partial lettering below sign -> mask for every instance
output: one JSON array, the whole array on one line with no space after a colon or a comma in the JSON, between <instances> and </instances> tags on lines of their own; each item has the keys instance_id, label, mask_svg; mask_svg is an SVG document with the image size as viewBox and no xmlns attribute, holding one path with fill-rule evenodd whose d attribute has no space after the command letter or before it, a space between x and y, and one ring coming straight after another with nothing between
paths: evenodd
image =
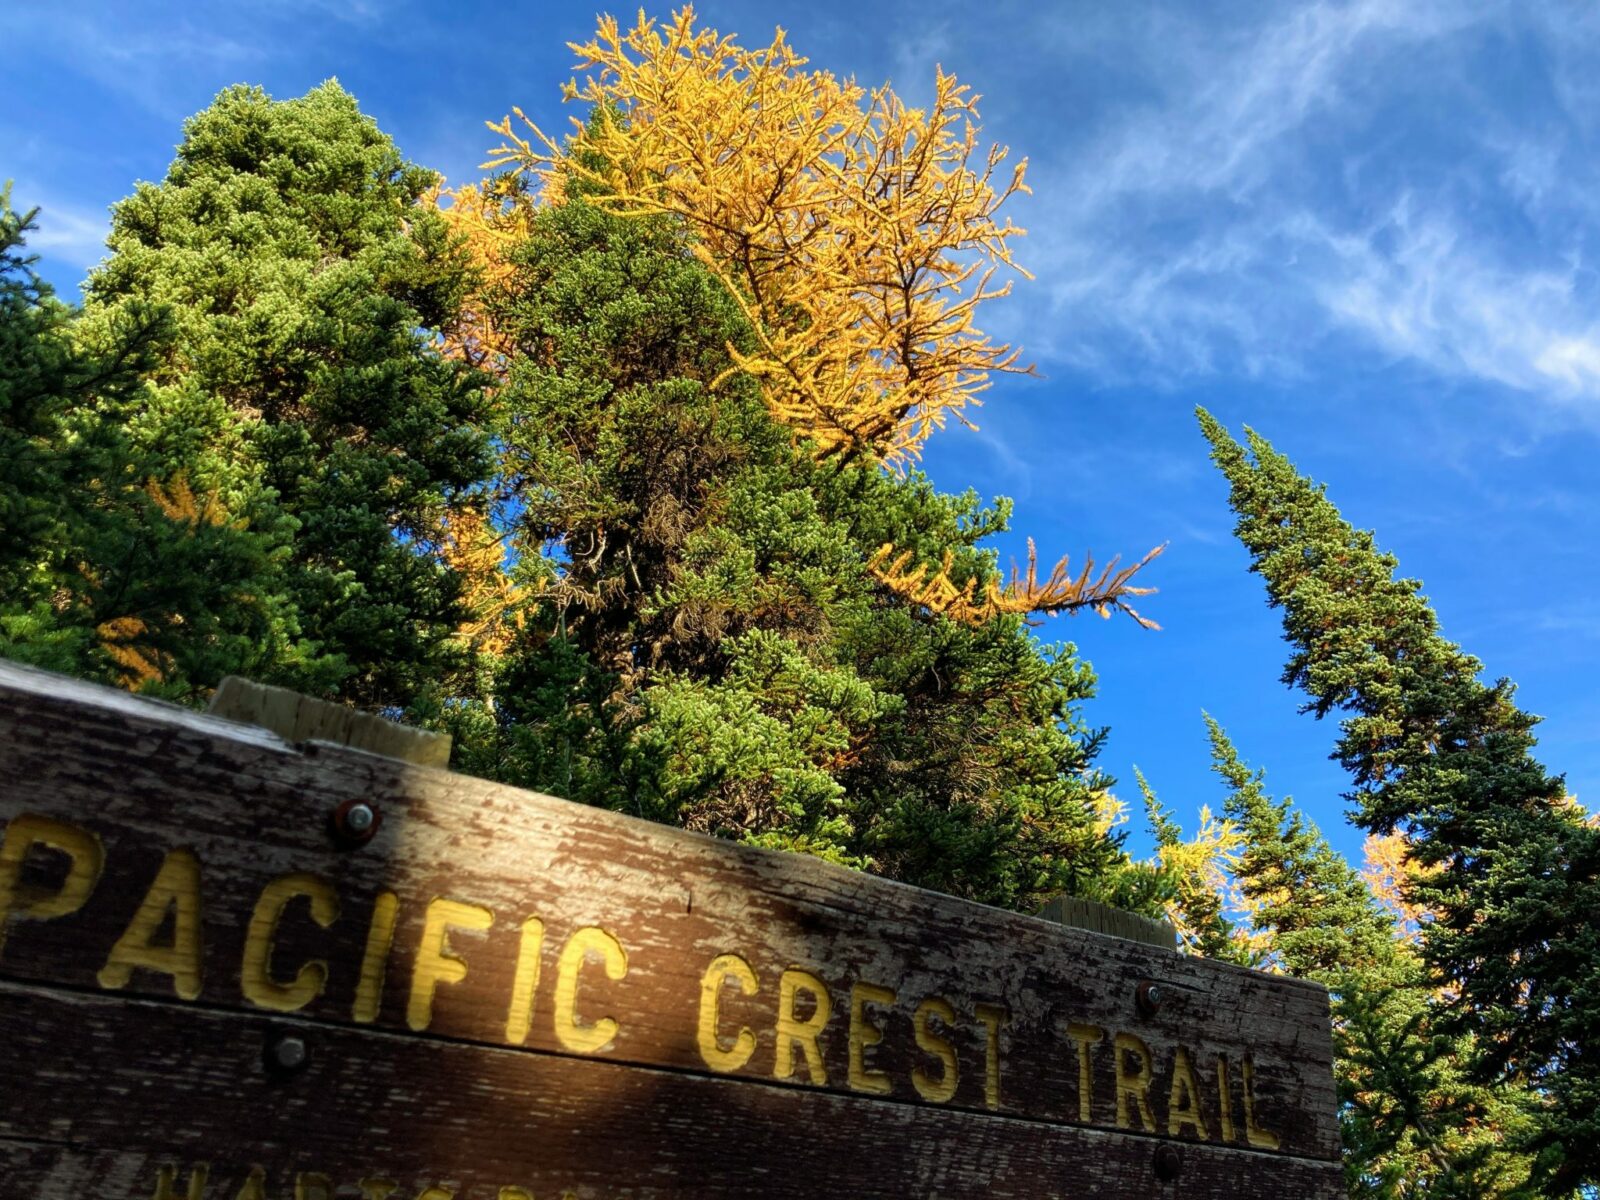
<instances>
[{"instance_id":1,"label":"partial lettering below sign","mask_svg":"<svg viewBox=\"0 0 1600 1200\"><path fill-rule=\"evenodd\" d=\"M795 856L751 849L512 788L318 743L294 746L262 730L0 663L0 1198L154 1197L158 1200L598 1200L603 1197L812 1198L1335 1197L1343 1195L1325 990L953 899Z\"/></svg>"}]
</instances>

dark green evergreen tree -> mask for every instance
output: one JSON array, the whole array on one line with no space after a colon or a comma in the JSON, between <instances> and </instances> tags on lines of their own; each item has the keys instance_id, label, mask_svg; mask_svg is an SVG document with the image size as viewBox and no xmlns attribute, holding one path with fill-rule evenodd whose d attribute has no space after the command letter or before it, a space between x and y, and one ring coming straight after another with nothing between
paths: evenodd
<instances>
[{"instance_id":1,"label":"dark green evergreen tree","mask_svg":"<svg viewBox=\"0 0 1600 1200\"><path fill-rule=\"evenodd\" d=\"M20 215L11 206L11 184L0 190L0 594L15 599L36 589L39 566L58 527L59 515L54 499L62 493L61 465L53 449L60 444L65 397L76 385L74 363L63 332L70 313L32 269L37 257L21 253L27 232L36 228L37 209Z\"/></svg>"},{"instance_id":2,"label":"dark green evergreen tree","mask_svg":"<svg viewBox=\"0 0 1600 1200\"><path fill-rule=\"evenodd\" d=\"M441 354L428 330L451 318L469 282L469 271L437 215L416 203L437 176L406 161L349 96L330 80L299 99L274 103L259 88L231 87L189 122L164 182L141 185L114 209L109 259L90 275L85 318L90 328L102 328L145 306L166 306L173 336L143 375L151 387L128 421L129 436L165 480L180 474L195 491L254 528L292 522L291 552L282 559L280 590L294 612L300 639L292 652L257 671L272 680L370 705L405 705L445 665L460 616L457 580L438 554L442 516L489 473L482 377Z\"/></svg>"},{"instance_id":3,"label":"dark green evergreen tree","mask_svg":"<svg viewBox=\"0 0 1600 1200\"><path fill-rule=\"evenodd\" d=\"M1309 695L1308 711L1344 714L1336 755L1353 777L1357 821L1376 833L1402 829L1410 839L1418 870L1410 886L1410 900L1427 913L1422 946L1435 983L1451 997L1436 1013L1440 1029L1468 1039L1476 1079L1499 1088L1528 1087L1542 1104L1526 1147L1537 1156L1536 1181L1551 1196L1600 1181L1600 1063L1594 1031L1600 1028L1600 833L1566 797L1563 783L1533 759L1535 718L1516 707L1510 681L1481 682L1481 664L1441 636L1435 616L1413 579L1395 578L1396 559L1377 550L1371 534L1353 529L1318 488L1257 434L1248 433L1248 452L1203 410L1199 417L1215 460L1229 481L1238 533L1282 618L1292 653L1283 678Z\"/></svg>"},{"instance_id":4,"label":"dark green evergreen tree","mask_svg":"<svg viewBox=\"0 0 1600 1200\"><path fill-rule=\"evenodd\" d=\"M1149 909L1156 888L1097 821L1095 802L1110 782L1092 766L1102 733L1085 728L1078 710L1095 680L1070 647L1040 647L1015 617L971 628L911 607L879 585L865 564L886 540L933 558L956 544L956 570L986 578L996 563L977 543L1004 526L1005 508L938 494L921 476L898 479L869 466L818 462L770 418L751 379L729 374L728 344L749 346L749 331L723 290L694 259L681 227L667 220L611 217L576 196L536 211L507 285L484 299L509 350L499 404L505 502L499 510L527 597L516 639L480 674L487 682L473 704L438 705L434 716L458 733L463 764L515 782L754 844L803 851L956 894L1023 908L1064 890Z\"/></svg>"},{"instance_id":5,"label":"dark green evergreen tree","mask_svg":"<svg viewBox=\"0 0 1600 1200\"><path fill-rule=\"evenodd\" d=\"M21 253L35 213L18 214L11 208L8 188L0 194L0 653L38 665L128 686L157 686L166 694L183 699L230 669L248 671L271 659L275 635L292 634L292 623L270 588L286 543L281 528L248 529L223 516L210 498L193 496L184 480L157 478L160 465L142 453L125 434L126 423L146 398L141 378L170 346L167 316L157 307L133 305L87 329L32 270L33 258Z\"/></svg>"}]
</instances>

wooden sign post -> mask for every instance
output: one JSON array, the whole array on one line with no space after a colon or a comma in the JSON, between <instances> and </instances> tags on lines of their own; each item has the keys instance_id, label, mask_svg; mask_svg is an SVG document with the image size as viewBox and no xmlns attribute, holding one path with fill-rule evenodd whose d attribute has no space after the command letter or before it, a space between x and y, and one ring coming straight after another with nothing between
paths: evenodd
<instances>
[{"instance_id":1,"label":"wooden sign post","mask_svg":"<svg viewBox=\"0 0 1600 1200\"><path fill-rule=\"evenodd\" d=\"M558 1200L569 1198L940 1198L1209 1197L1332 1200L1342 1194L1326 993L1320 988L944 897L796 856L755 850L511 788L318 742L291 744L263 730L0 663L0 1197L45 1200L107 1196L186 1200Z\"/></svg>"}]
</instances>

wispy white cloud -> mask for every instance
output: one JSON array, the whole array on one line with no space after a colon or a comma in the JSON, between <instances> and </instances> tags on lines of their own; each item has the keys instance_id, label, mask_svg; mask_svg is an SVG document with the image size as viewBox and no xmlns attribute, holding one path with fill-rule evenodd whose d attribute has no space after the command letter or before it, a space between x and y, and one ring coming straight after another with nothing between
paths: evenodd
<instances>
[{"instance_id":1,"label":"wispy white cloud","mask_svg":"<svg viewBox=\"0 0 1600 1200\"><path fill-rule=\"evenodd\" d=\"M39 208L38 229L28 235L29 250L81 269L98 262L104 251L104 244L110 230L110 217L106 212L60 204L49 200L36 201Z\"/></svg>"},{"instance_id":2,"label":"wispy white cloud","mask_svg":"<svg viewBox=\"0 0 1600 1200\"><path fill-rule=\"evenodd\" d=\"M1333 259L1314 279L1316 294L1333 318L1361 332L1386 353L1414 358L1447 375L1466 375L1565 401L1600 400L1600 323L1583 278L1594 274L1578 260L1540 269L1500 262L1449 215L1414 216L1405 197L1374 229L1333 235L1308 216L1296 222L1309 243L1327 245Z\"/></svg>"},{"instance_id":3,"label":"wispy white cloud","mask_svg":"<svg viewBox=\"0 0 1600 1200\"><path fill-rule=\"evenodd\" d=\"M52 57L73 72L159 116L185 115L193 102L196 82L209 93L235 82L258 81L270 64L298 59L328 39L345 40L358 30L364 38L388 40L392 31L407 28L409 0L253 0L251 4L214 6L154 5L144 8L114 0L88 0L65 9L44 7L21 13L22 31L30 36L42 56Z\"/></svg>"},{"instance_id":4,"label":"wispy white cloud","mask_svg":"<svg viewBox=\"0 0 1600 1200\"><path fill-rule=\"evenodd\" d=\"M225 31L225 23L207 27L187 17L154 25L141 20L137 11L116 6L105 11L81 12L68 16L53 12L46 19L37 14L31 30L43 55L56 58L73 73L131 101L151 113L170 117L178 97L187 95L195 79L242 79L245 69L265 61L271 48L261 39L251 39Z\"/></svg>"},{"instance_id":5,"label":"wispy white cloud","mask_svg":"<svg viewBox=\"0 0 1600 1200\"><path fill-rule=\"evenodd\" d=\"M330 19L343 24L370 25L382 19L400 16L398 10L409 8L408 4L382 0L254 0L256 10L294 17L304 15Z\"/></svg>"},{"instance_id":6,"label":"wispy white cloud","mask_svg":"<svg viewBox=\"0 0 1600 1200\"><path fill-rule=\"evenodd\" d=\"M1584 243L1600 233L1600 211L1578 124L1595 119L1574 112L1594 96L1600 20L1576 46L1562 7L1514 8L1504 4L1318 0L1289 10L1273 7L1263 25L1221 28L1167 21L1163 76L1143 78L1122 102L1088 115L1091 130L1035 163L1036 197L1018 207L1031 232L1024 258L1042 280L1000 315L1005 332L1042 356L1088 368L1104 378L1159 383L1218 373L1298 378L1321 350L1365 345L1378 355L1410 359L1439 374L1509 387L1600 414L1600 328L1595 272L1584 263ZM1473 57L1505 52L1505 42L1547 59L1552 93L1546 110L1530 113L1477 91Z\"/></svg>"},{"instance_id":7,"label":"wispy white cloud","mask_svg":"<svg viewBox=\"0 0 1600 1200\"><path fill-rule=\"evenodd\" d=\"M1197 29L1190 44L1177 46L1175 60L1165 64L1180 82L1166 93L1164 104L1143 111L1108 133L1080 173L1084 207L1101 210L1138 194L1218 192L1241 198L1270 180L1272 157L1266 152L1284 136L1302 127L1312 114L1346 100L1345 76L1353 63L1376 44L1398 45L1441 36L1489 10L1434 4L1398 4L1388 0L1365 0L1355 3L1316 2L1291 11L1263 29L1218 42L1211 31Z\"/></svg>"}]
</instances>

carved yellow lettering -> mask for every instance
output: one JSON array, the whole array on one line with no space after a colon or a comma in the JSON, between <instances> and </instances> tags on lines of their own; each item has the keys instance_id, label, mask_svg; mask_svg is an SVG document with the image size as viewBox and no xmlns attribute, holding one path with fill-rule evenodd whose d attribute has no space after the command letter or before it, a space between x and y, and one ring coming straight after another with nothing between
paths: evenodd
<instances>
[{"instance_id":1,"label":"carved yellow lettering","mask_svg":"<svg viewBox=\"0 0 1600 1200\"><path fill-rule=\"evenodd\" d=\"M455 1194L453 1190L437 1185L433 1185L424 1189L418 1196L417 1200L452 1200Z\"/></svg>"},{"instance_id":2,"label":"carved yellow lettering","mask_svg":"<svg viewBox=\"0 0 1600 1200\"><path fill-rule=\"evenodd\" d=\"M1258 1125L1254 1092L1254 1069L1252 1060L1246 1056L1241 1065L1243 1105L1244 1106L1246 1139L1249 1145L1262 1149L1277 1150L1280 1146L1280 1137L1276 1134Z\"/></svg>"},{"instance_id":3,"label":"carved yellow lettering","mask_svg":"<svg viewBox=\"0 0 1600 1200\"><path fill-rule=\"evenodd\" d=\"M1173 1077L1169 1098L1168 1123L1167 1131L1170 1136L1180 1136L1185 1126L1192 1126L1200 1139L1209 1140L1209 1131L1200 1108L1199 1087L1186 1050L1182 1046L1175 1048L1172 1066Z\"/></svg>"},{"instance_id":4,"label":"carved yellow lettering","mask_svg":"<svg viewBox=\"0 0 1600 1200\"><path fill-rule=\"evenodd\" d=\"M928 1022L934 1017L948 1030L954 1026L956 1018L954 1010L948 1002L938 997L927 997L916 1007L913 1019L914 1036L918 1049L941 1062L942 1068L938 1078L930 1077L920 1065L913 1068L912 1077L913 1086L922 1099L931 1103L946 1103L955 1095L958 1082L958 1061L952 1042L932 1030Z\"/></svg>"},{"instance_id":5,"label":"carved yellow lettering","mask_svg":"<svg viewBox=\"0 0 1600 1200\"><path fill-rule=\"evenodd\" d=\"M259 1007L282 1012L294 1011L304 1007L320 994L326 983L328 968L325 960L313 960L302 965L292 980L283 983L271 978L271 963L275 934L284 909L292 899L303 896L309 899L312 917L320 927L327 928L338 918L339 906L332 884L318 876L307 873L294 873L271 881L261 892L249 924L244 948L241 981L243 996Z\"/></svg>"},{"instance_id":6,"label":"carved yellow lettering","mask_svg":"<svg viewBox=\"0 0 1600 1200\"><path fill-rule=\"evenodd\" d=\"M376 1020L380 1010L386 976L388 956L392 945L398 910L398 900L394 893L385 891L376 896L367 940L358 974L358 984L352 1008L352 1020L361 1023L370 1023Z\"/></svg>"},{"instance_id":7,"label":"carved yellow lettering","mask_svg":"<svg viewBox=\"0 0 1600 1200\"><path fill-rule=\"evenodd\" d=\"M1219 1099L1219 1120L1221 1140L1225 1143L1234 1142L1236 1134L1232 1115L1233 1111L1228 1059L1224 1054L1217 1054L1217 1080Z\"/></svg>"},{"instance_id":8,"label":"carved yellow lettering","mask_svg":"<svg viewBox=\"0 0 1600 1200\"><path fill-rule=\"evenodd\" d=\"M0 951L3 951L8 924L13 918L43 920L69 915L83 907L97 883L104 866L104 851L98 836L75 825L24 812L10 820L0 847ZM70 860L63 884L53 892L28 887L21 882L22 867L31 848L38 846L64 852Z\"/></svg>"},{"instance_id":9,"label":"carved yellow lettering","mask_svg":"<svg viewBox=\"0 0 1600 1200\"><path fill-rule=\"evenodd\" d=\"M330 1177L319 1172L301 1172L296 1175L294 1187L294 1200L334 1200L334 1187Z\"/></svg>"},{"instance_id":10,"label":"carved yellow lettering","mask_svg":"<svg viewBox=\"0 0 1600 1200\"><path fill-rule=\"evenodd\" d=\"M174 1188L178 1168L168 1163L158 1167L158 1176L153 1200L203 1200L205 1186L209 1173L209 1164L201 1162L194 1164L190 1171L184 1196L180 1197Z\"/></svg>"},{"instance_id":11,"label":"carved yellow lettering","mask_svg":"<svg viewBox=\"0 0 1600 1200\"><path fill-rule=\"evenodd\" d=\"M752 996L758 994L758 981L751 966L738 955L729 953L717 956L708 966L702 977L697 1036L698 1048L704 1062L712 1069L723 1073L737 1071L748 1063L756 1048L756 1037L749 1028L741 1026L730 1045L724 1045L718 1032L721 993L727 981L736 981L741 995Z\"/></svg>"},{"instance_id":12,"label":"carved yellow lettering","mask_svg":"<svg viewBox=\"0 0 1600 1200\"><path fill-rule=\"evenodd\" d=\"M575 931L563 947L558 962L554 1002L556 1037L564 1049L582 1053L593 1053L606 1049L617 1035L618 1022L608 1015L589 1022L582 1021L577 1014L577 993L580 969L591 955L602 961L607 978L618 982L626 976L628 964L626 951L612 935L598 927L585 927Z\"/></svg>"},{"instance_id":13,"label":"carved yellow lettering","mask_svg":"<svg viewBox=\"0 0 1600 1200\"><path fill-rule=\"evenodd\" d=\"M1000 1107L1000 1032L1009 1015L1006 1009L1001 1006L980 1003L975 1006L975 1016L986 1028L985 1071L985 1102L988 1109L995 1110Z\"/></svg>"},{"instance_id":14,"label":"carved yellow lettering","mask_svg":"<svg viewBox=\"0 0 1600 1200\"><path fill-rule=\"evenodd\" d=\"M799 968L788 968L780 978L779 1002L776 1023L776 1056L774 1078L784 1079L794 1075L794 1048L799 1045L806 1065L808 1079L814 1084L827 1085L826 1073L819 1044L819 1037L831 1014L831 1004L826 985L816 975ZM803 1021L796 1015L796 998L802 991L812 997L813 1008L810 1016Z\"/></svg>"},{"instance_id":15,"label":"carved yellow lettering","mask_svg":"<svg viewBox=\"0 0 1600 1200\"><path fill-rule=\"evenodd\" d=\"M264 1168L254 1164L234 1200L268 1200L265 1185L265 1173Z\"/></svg>"},{"instance_id":16,"label":"carved yellow lettering","mask_svg":"<svg viewBox=\"0 0 1600 1200\"><path fill-rule=\"evenodd\" d=\"M425 1031L431 1023L435 990L440 983L457 984L468 976L467 963L451 952L447 936L451 928L484 933L493 925L493 912L483 907L440 897L431 900L426 910L424 929L416 957L407 1009L407 1023L413 1031Z\"/></svg>"},{"instance_id":17,"label":"carved yellow lettering","mask_svg":"<svg viewBox=\"0 0 1600 1200\"><path fill-rule=\"evenodd\" d=\"M539 978L544 929L544 924L538 917L529 917L521 925L518 956L506 1026L506 1041L513 1045L522 1045L528 1037L534 1012L534 998Z\"/></svg>"},{"instance_id":18,"label":"carved yellow lettering","mask_svg":"<svg viewBox=\"0 0 1600 1200\"><path fill-rule=\"evenodd\" d=\"M387 1200L400 1187L396 1181L380 1177L368 1177L359 1181L358 1186L364 1195L364 1200Z\"/></svg>"},{"instance_id":19,"label":"carved yellow lettering","mask_svg":"<svg viewBox=\"0 0 1600 1200\"><path fill-rule=\"evenodd\" d=\"M499 1189L496 1200L535 1200L532 1193L522 1188L514 1186L505 1186Z\"/></svg>"},{"instance_id":20,"label":"carved yellow lettering","mask_svg":"<svg viewBox=\"0 0 1600 1200\"><path fill-rule=\"evenodd\" d=\"M1136 1035L1119 1032L1114 1037L1114 1056L1117 1098L1117 1121L1120 1128L1132 1128L1130 1106L1130 1100L1136 1106L1144 1132L1156 1132L1156 1124L1148 1102L1148 1093L1152 1078L1152 1058L1150 1048ZM1129 1067L1130 1058L1139 1060L1136 1071Z\"/></svg>"},{"instance_id":21,"label":"carved yellow lettering","mask_svg":"<svg viewBox=\"0 0 1600 1200\"><path fill-rule=\"evenodd\" d=\"M897 998L894 990L864 982L857 982L852 986L848 1046L847 1082L850 1089L879 1095L891 1093L892 1085L886 1072L865 1067L865 1049L879 1043L883 1040L883 1029L869 1020L865 1007L870 1004L885 1007L892 1006Z\"/></svg>"},{"instance_id":22,"label":"carved yellow lettering","mask_svg":"<svg viewBox=\"0 0 1600 1200\"><path fill-rule=\"evenodd\" d=\"M172 976L175 992L181 999L194 1000L202 993L202 971L199 862L191 850L181 848L168 852L158 873L126 929L111 950L96 979L104 989L119 989L127 985L135 968L144 968ZM156 945L154 939L165 923L169 911L173 916L173 933L170 945Z\"/></svg>"},{"instance_id":23,"label":"carved yellow lettering","mask_svg":"<svg viewBox=\"0 0 1600 1200\"><path fill-rule=\"evenodd\" d=\"M1105 1030L1099 1026L1070 1022L1067 1027L1068 1036L1075 1042L1078 1062L1078 1096L1079 1120L1086 1124L1092 1122L1092 1091L1093 1077L1091 1056L1092 1048L1104 1039Z\"/></svg>"}]
</instances>

